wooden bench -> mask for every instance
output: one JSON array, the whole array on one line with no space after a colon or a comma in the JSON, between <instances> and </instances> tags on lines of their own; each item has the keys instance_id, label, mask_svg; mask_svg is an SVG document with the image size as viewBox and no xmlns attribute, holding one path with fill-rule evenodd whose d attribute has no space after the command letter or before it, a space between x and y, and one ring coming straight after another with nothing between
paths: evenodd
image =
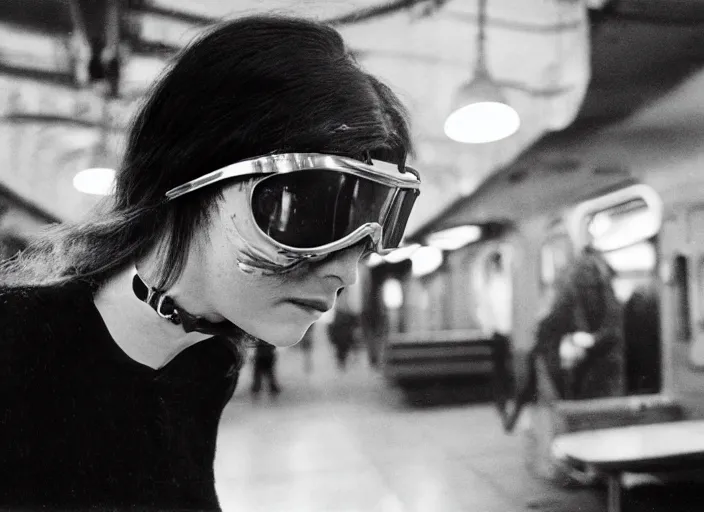
<instances>
[{"instance_id":1,"label":"wooden bench","mask_svg":"<svg viewBox=\"0 0 704 512\"><path fill-rule=\"evenodd\" d=\"M382 354L382 372L389 379L405 379L450 376L464 376L491 373L493 369L492 352L492 340L479 330L445 330L439 331L400 333L388 338Z\"/></svg>"},{"instance_id":2,"label":"wooden bench","mask_svg":"<svg viewBox=\"0 0 704 512\"><path fill-rule=\"evenodd\" d=\"M583 470L593 471L605 475L608 485L608 512L621 512L624 491L623 484L624 475L633 474L662 473L682 471L684 469L704 469L704 420L687 420L644 425L637 425L578 432L560 435L553 440L552 448L554 456L568 465Z\"/></svg>"}]
</instances>

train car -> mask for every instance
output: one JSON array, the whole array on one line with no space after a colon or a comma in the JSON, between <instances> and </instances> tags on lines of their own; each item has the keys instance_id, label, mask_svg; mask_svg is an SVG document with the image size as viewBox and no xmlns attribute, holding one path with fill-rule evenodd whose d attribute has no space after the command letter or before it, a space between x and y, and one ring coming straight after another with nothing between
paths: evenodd
<instances>
[{"instance_id":1,"label":"train car","mask_svg":"<svg viewBox=\"0 0 704 512\"><path fill-rule=\"evenodd\" d=\"M546 317L562 279L588 246L608 263L610 284L621 314L622 361L619 384L611 392L571 396L557 388L549 363L541 359L537 365L536 400L528 405L526 413L519 418L519 428L526 437L526 458L537 474L559 479L560 467L551 456L551 439L562 432L704 417L704 179L700 170L704 159L702 119L695 111L683 124L655 107L648 113L585 138L583 131L542 141L509 166L490 177L472 195L457 202L408 238L411 242L426 243L435 234L463 226L499 223L502 227L493 238L477 240L474 251L489 263L498 246L510 251L510 285L503 295L510 311L510 340L513 376L518 391L527 381L542 319ZM487 280L487 264L459 267L448 281L464 283ZM488 287L465 285L461 308L469 308L469 303L483 300L476 295L492 295Z\"/></svg>"},{"instance_id":2,"label":"train car","mask_svg":"<svg viewBox=\"0 0 704 512\"><path fill-rule=\"evenodd\" d=\"M613 270L612 285L624 310L636 291L657 290L653 311L665 310L662 278L665 247L663 243L663 202L655 190L626 174L607 172L582 165L555 176L553 162L533 166L530 172L521 169L498 176L479 190L470 201L447 213L443 231L461 221L481 225L491 218L502 218L503 229L472 244L473 259L470 265L456 266L449 280L463 287L464 294L450 292L444 306L465 309L468 315L474 309L484 340L492 341L491 330L497 330L510 339L518 387L526 381L528 356L536 341L536 327L555 291L559 277L589 243L601 251ZM625 364L632 368L635 361L633 355L640 356L640 374L633 375L624 366L622 391L612 396L584 399L565 399L556 392L545 371L539 376L538 402L530 407L525 433L528 459L537 473L554 478L556 469L549 452L550 442L555 434L562 431L673 419L682 413L672 396L675 367L661 349L661 336L624 340L624 350L632 356ZM498 289L495 284L497 256L502 262L500 272L506 272ZM508 219L509 203L519 215ZM417 240L427 240L431 233L417 236ZM654 321L658 326L657 318L647 317L640 321ZM407 336L413 337L420 333L411 332ZM672 339L663 333L662 339Z\"/></svg>"}]
</instances>

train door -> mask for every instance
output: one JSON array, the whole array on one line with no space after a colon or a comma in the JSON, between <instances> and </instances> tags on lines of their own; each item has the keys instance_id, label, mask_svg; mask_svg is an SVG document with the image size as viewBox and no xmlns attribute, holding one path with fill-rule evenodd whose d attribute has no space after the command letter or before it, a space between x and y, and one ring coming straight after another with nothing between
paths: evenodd
<instances>
[{"instance_id":1,"label":"train door","mask_svg":"<svg viewBox=\"0 0 704 512\"><path fill-rule=\"evenodd\" d=\"M665 280L668 297L664 329L667 343L667 356L664 366L667 390L683 408L688 417L704 417L704 205L696 204L681 210L676 210L666 226L667 241L663 276Z\"/></svg>"},{"instance_id":2,"label":"train door","mask_svg":"<svg viewBox=\"0 0 704 512\"><path fill-rule=\"evenodd\" d=\"M407 322L406 316L409 310L408 295L405 287L411 270L410 260L404 260L397 263L390 263L386 262L367 268L363 282L360 319L363 336L367 345L370 362L375 366L380 360L388 337L403 330Z\"/></svg>"},{"instance_id":3,"label":"train door","mask_svg":"<svg viewBox=\"0 0 704 512\"><path fill-rule=\"evenodd\" d=\"M693 279L693 297L695 307L692 328L692 333L689 352L689 358L691 365L700 370L704 371L704 208L699 207L688 212L687 219L687 235L693 267L691 275Z\"/></svg>"},{"instance_id":4,"label":"train door","mask_svg":"<svg viewBox=\"0 0 704 512\"><path fill-rule=\"evenodd\" d=\"M423 289L426 290L426 307L428 311L428 321L426 329L430 331L439 331L449 328L449 323L450 309L446 299L449 290L448 281L448 273L441 268L440 270L426 276L420 278L423 284Z\"/></svg>"},{"instance_id":5,"label":"train door","mask_svg":"<svg viewBox=\"0 0 704 512\"><path fill-rule=\"evenodd\" d=\"M682 254L678 254L673 258L672 279L672 283L674 295L672 319L673 318L674 337L675 341L682 343L690 343L692 335L691 323L690 290L690 271L687 257Z\"/></svg>"},{"instance_id":6,"label":"train door","mask_svg":"<svg viewBox=\"0 0 704 512\"><path fill-rule=\"evenodd\" d=\"M477 256L473 270L470 274L470 287L476 300L471 305L477 309L468 313L477 318L481 330L488 335L499 333L507 337L511 337L513 326L513 296L512 273L512 251L509 244L490 244Z\"/></svg>"},{"instance_id":7,"label":"train door","mask_svg":"<svg viewBox=\"0 0 704 512\"><path fill-rule=\"evenodd\" d=\"M658 272L657 250L658 234L662 225L662 204L656 193L644 185L634 185L595 200L593 208L582 209L585 214L581 231L577 232L581 245L591 245L601 253L612 271L611 285L621 306L623 347L623 393L629 395L656 394L660 392L662 376L661 301L661 289Z\"/></svg>"},{"instance_id":8,"label":"train door","mask_svg":"<svg viewBox=\"0 0 704 512\"><path fill-rule=\"evenodd\" d=\"M490 243L479 252L470 272L472 294L474 298L471 304L473 311L467 312L476 318L483 336L490 340L491 346L494 400L502 417L506 415L509 403L514 396L516 383L514 367L513 334L514 312L513 275L513 253L511 245L507 243Z\"/></svg>"},{"instance_id":9,"label":"train door","mask_svg":"<svg viewBox=\"0 0 704 512\"><path fill-rule=\"evenodd\" d=\"M523 394L534 386L535 401L522 417L522 432L525 437L524 454L528 468L533 472L550 480L557 480L561 477L559 467L552 458L551 443L556 434L564 429L562 420L555 412L555 402L558 397L557 388L549 376L548 365L543 357L536 361L528 357L525 364L524 375L521 379L518 366L516 370L518 379L518 402L514 416L509 421L508 429L512 429L518 419L522 401L528 397ZM536 340L537 324L548 315L555 301L559 286L558 279L574 258L574 242L562 222L558 221L549 226L547 235L539 246L537 256L537 264L539 281L530 315L530 335L534 347Z\"/></svg>"},{"instance_id":10,"label":"train door","mask_svg":"<svg viewBox=\"0 0 704 512\"><path fill-rule=\"evenodd\" d=\"M658 235L662 222L662 203L654 191L645 185L633 185L581 203L565 213L564 222L556 224L554 235L548 237L541 249L541 286L548 310L539 314L536 329L537 362L536 367L538 401L531 411L527 445L529 465L538 473L551 478L559 477L559 467L554 464L550 450L552 437L561 432L661 421L670 417L671 409L660 406L661 374L660 295L657 254Z\"/></svg>"},{"instance_id":11,"label":"train door","mask_svg":"<svg viewBox=\"0 0 704 512\"><path fill-rule=\"evenodd\" d=\"M540 276L538 304L538 317L544 316L552 301L555 291L556 281L557 277L569 263L572 258L572 241L564 230L560 229L560 225L557 225L551 232L541 247L539 256Z\"/></svg>"}]
</instances>

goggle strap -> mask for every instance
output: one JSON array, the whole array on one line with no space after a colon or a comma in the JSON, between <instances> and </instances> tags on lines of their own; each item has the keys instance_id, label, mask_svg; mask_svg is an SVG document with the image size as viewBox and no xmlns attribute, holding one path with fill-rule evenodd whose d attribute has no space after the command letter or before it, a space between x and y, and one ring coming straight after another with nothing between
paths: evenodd
<instances>
[{"instance_id":1,"label":"goggle strap","mask_svg":"<svg viewBox=\"0 0 704 512\"><path fill-rule=\"evenodd\" d=\"M399 165L399 172L403 174L404 173L408 172L412 174L420 181L421 179L420 172L415 169L411 167L408 167L404 165Z\"/></svg>"}]
</instances>

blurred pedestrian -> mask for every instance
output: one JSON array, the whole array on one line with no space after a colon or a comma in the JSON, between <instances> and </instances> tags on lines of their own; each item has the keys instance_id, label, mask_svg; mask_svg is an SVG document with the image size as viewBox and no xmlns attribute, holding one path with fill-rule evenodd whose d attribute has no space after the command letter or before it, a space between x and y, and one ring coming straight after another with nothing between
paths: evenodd
<instances>
[{"instance_id":1,"label":"blurred pedestrian","mask_svg":"<svg viewBox=\"0 0 704 512\"><path fill-rule=\"evenodd\" d=\"M158 80L135 119L117 175L114 195L82 223L57 226L0 269L0 461L0 508L30 510L219 510L213 471L218 423L237 381L243 345L256 338L276 347L294 344L323 312L332 308L338 291L356 281L358 262L366 252L397 248L419 187L418 173L404 164L411 145L405 111L389 89L359 67L334 29L316 22L287 17L255 16L226 21L192 42Z\"/></svg>"},{"instance_id":2,"label":"blurred pedestrian","mask_svg":"<svg viewBox=\"0 0 704 512\"><path fill-rule=\"evenodd\" d=\"M624 327L627 394L655 394L661 391L661 329L658 291L654 283L650 282L637 287L624 306Z\"/></svg>"},{"instance_id":3,"label":"blurred pedestrian","mask_svg":"<svg viewBox=\"0 0 704 512\"><path fill-rule=\"evenodd\" d=\"M536 343L529 353L527 374L518 391L515 406L504 422L505 429L510 432L515 426L523 406L537 398L537 360L541 359L547 374L547 381L556 399L583 399L624 395L625 391L625 344L623 332L623 310L612 287L613 272L602 254L592 247L586 247L559 275L553 290L549 292L550 303L539 317L536 333Z\"/></svg>"},{"instance_id":4,"label":"blurred pedestrian","mask_svg":"<svg viewBox=\"0 0 704 512\"><path fill-rule=\"evenodd\" d=\"M303 337L297 345L303 354L303 366L305 374L311 374L313 370L313 343L317 322L316 322L307 330Z\"/></svg>"},{"instance_id":5,"label":"blurred pedestrian","mask_svg":"<svg viewBox=\"0 0 704 512\"><path fill-rule=\"evenodd\" d=\"M335 358L338 369L343 370L347 369L347 364L350 353L354 350L357 344L356 336L358 327L358 319L357 315L343 309L335 310L335 315L332 321L328 326L328 333L330 341L334 349Z\"/></svg>"},{"instance_id":6,"label":"blurred pedestrian","mask_svg":"<svg viewBox=\"0 0 704 512\"><path fill-rule=\"evenodd\" d=\"M625 394L625 343L623 331L623 309L615 294L612 284L614 273L601 253L593 248L587 246L567 268L564 274L557 282L553 304L547 315L539 321L536 337L537 341L536 348L545 359L559 395L564 398L579 399L618 396Z\"/></svg>"},{"instance_id":7,"label":"blurred pedestrian","mask_svg":"<svg viewBox=\"0 0 704 512\"><path fill-rule=\"evenodd\" d=\"M277 355L275 346L260 340L256 343L253 365L253 379L251 391L256 395L261 389L263 380L267 380L270 394L278 394L281 390L278 383L276 375L276 363Z\"/></svg>"}]
</instances>

